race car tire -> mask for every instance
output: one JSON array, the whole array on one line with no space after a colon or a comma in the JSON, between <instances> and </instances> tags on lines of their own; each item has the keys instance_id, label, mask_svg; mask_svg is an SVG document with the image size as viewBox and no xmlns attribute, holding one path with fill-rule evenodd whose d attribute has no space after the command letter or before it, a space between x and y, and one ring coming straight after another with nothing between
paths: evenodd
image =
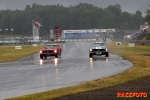
<instances>
[{"instance_id":1,"label":"race car tire","mask_svg":"<svg viewBox=\"0 0 150 100\"><path fill-rule=\"evenodd\" d=\"M43 59L43 57L44 56L40 55L40 59Z\"/></svg>"},{"instance_id":2,"label":"race car tire","mask_svg":"<svg viewBox=\"0 0 150 100\"><path fill-rule=\"evenodd\" d=\"M55 58L58 58L58 55L55 55Z\"/></svg>"},{"instance_id":3,"label":"race car tire","mask_svg":"<svg viewBox=\"0 0 150 100\"><path fill-rule=\"evenodd\" d=\"M106 53L105 56L108 57L109 57L109 53Z\"/></svg>"},{"instance_id":4,"label":"race car tire","mask_svg":"<svg viewBox=\"0 0 150 100\"><path fill-rule=\"evenodd\" d=\"M89 57L92 58L92 54L89 54Z\"/></svg>"}]
</instances>

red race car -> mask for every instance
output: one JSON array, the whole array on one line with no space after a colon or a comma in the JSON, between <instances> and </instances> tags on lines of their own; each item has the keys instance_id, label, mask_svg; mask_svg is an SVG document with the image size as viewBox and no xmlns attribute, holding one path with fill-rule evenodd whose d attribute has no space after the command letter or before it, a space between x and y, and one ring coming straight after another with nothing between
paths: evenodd
<instances>
[{"instance_id":1,"label":"red race car","mask_svg":"<svg viewBox=\"0 0 150 100\"><path fill-rule=\"evenodd\" d=\"M45 44L41 50L40 51L40 57L42 60L44 56L46 60L47 58L47 56L55 56L57 59L59 55L60 57L61 55L61 51L62 51L61 47L57 44Z\"/></svg>"}]
</instances>

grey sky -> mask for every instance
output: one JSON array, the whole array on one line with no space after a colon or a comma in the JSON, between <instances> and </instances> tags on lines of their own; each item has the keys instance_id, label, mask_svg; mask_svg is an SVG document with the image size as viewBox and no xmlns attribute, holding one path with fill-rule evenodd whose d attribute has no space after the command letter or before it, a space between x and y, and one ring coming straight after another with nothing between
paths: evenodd
<instances>
[{"instance_id":1,"label":"grey sky","mask_svg":"<svg viewBox=\"0 0 150 100\"><path fill-rule=\"evenodd\" d=\"M13 10L17 9L21 10L25 9L25 6L28 5L33 5L31 4L36 3L41 5L45 5L60 4L66 6L74 5L78 5L80 3L85 3L92 4L92 5L100 7L105 8L110 5L120 4L122 9L122 11L126 11L130 13L134 13L138 10L142 12L143 16L145 16L145 13L146 9L150 9L149 4L150 4L150 0L0 0L0 9L6 10L7 9Z\"/></svg>"}]
</instances>

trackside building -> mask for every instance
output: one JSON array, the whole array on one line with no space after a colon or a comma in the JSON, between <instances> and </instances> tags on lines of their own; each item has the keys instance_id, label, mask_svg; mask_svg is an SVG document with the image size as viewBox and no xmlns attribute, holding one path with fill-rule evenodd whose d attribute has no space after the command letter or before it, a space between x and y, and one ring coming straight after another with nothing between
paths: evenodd
<instances>
[{"instance_id":1,"label":"trackside building","mask_svg":"<svg viewBox=\"0 0 150 100\"><path fill-rule=\"evenodd\" d=\"M76 38L78 38L83 39L81 38L85 39L84 38L90 39L94 38L98 35L102 35L100 34L105 33L108 31L115 31L115 29L87 29L85 30L62 30L62 38L71 39Z\"/></svg>"}]
</instances>

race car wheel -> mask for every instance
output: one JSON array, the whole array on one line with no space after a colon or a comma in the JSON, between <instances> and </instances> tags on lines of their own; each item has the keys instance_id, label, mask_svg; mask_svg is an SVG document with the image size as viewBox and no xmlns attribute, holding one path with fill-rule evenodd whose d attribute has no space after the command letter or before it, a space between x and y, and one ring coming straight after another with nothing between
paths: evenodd
<instances>
[{"instance_id":1,"label":"race car wheel","mask_svg":"<svg viewBox=\"0 0 150 100\"><path fill-rule=\"evenodd\" d=\"M89 57L92 58L92 54L89 54Z\"/></svg>"},{"instance_id":2,"label":"race car wheel","mask_svg":"<svg viewBox=\"0 0 150 100\"><path fill-rule=\"evenodd\" d=\"M43 57L44 56L40 55L40 59L43 59Z\"/></svg>"},{"instance_id":3,"label":"race car wheel","mask_svg":"<svg viewBox=\"0 0 150 100\"><path fill-rule=\"evenodd\" d=\"M58 55L55 55L55 58L58 58Z\"/></svg>"},{"instance_id":4,"label":"race car wheel","mask_svg":"<svg viewBox=\"0 0 150 100\"><path fill-rule=\"evenodd\" d=\"M106 53L105 56L108 57L109 57L109 53Z\"/></svg>"}]
</instances>

